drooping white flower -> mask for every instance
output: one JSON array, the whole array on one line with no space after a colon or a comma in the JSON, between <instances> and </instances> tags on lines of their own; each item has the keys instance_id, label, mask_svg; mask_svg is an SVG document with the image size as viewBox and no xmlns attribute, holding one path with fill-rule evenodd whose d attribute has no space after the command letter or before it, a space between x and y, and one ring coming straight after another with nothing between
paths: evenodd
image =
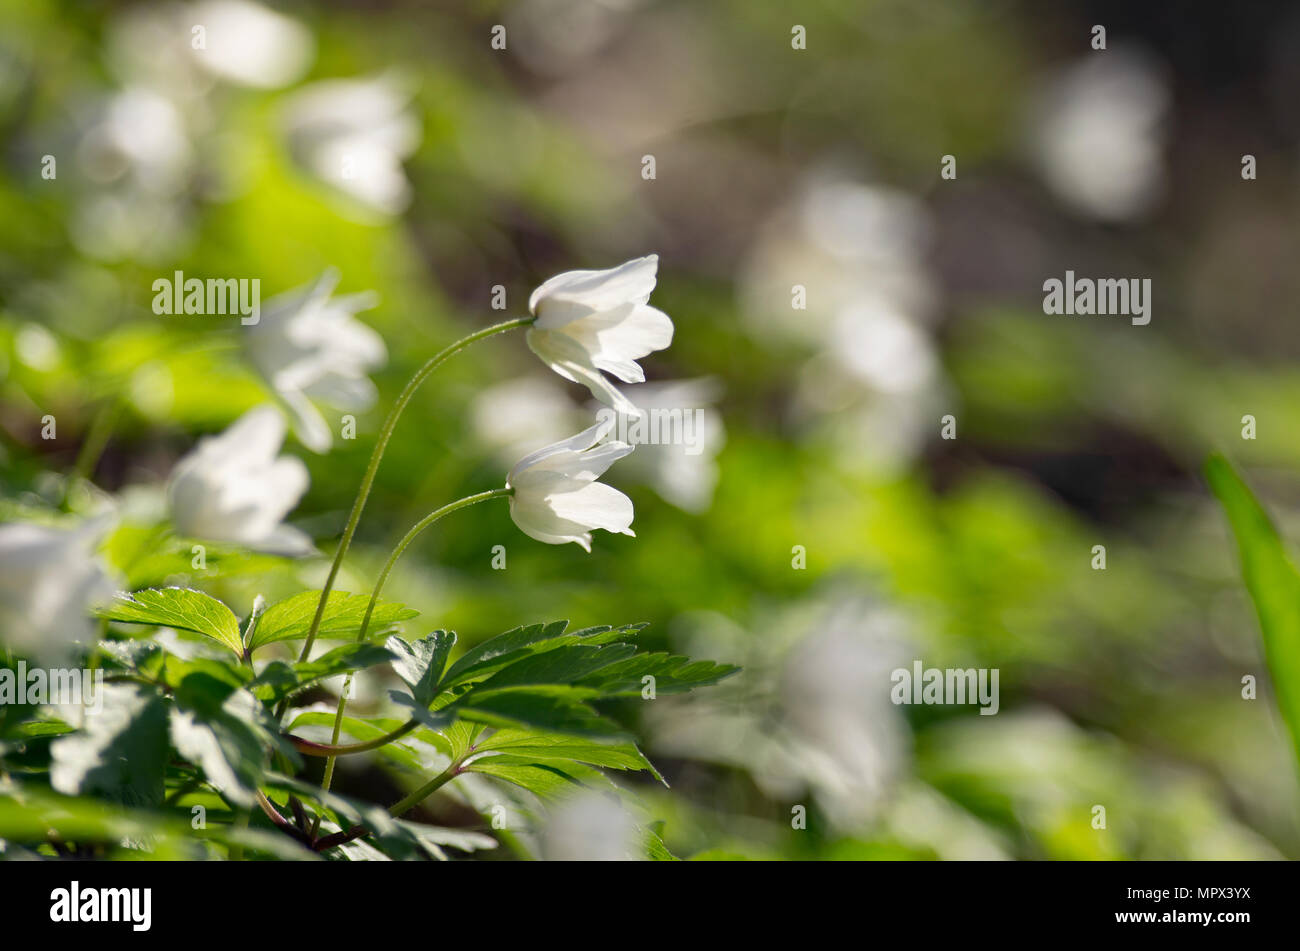
<instances>
[{"instance_id":1,"label":"drooping white flower","mask_svg":"<svg viewBox=\"0 0 1300 951\"><path fill-rule=\"evenodd\" d=\"M257 549L297 554L311 549L308 536L281 522L306 491L309 479L305 465L297 457L276 457L287 431L282 415L271 406L262 406L249 411L220 435L201 439L196 449L181 459L173 472L168 491L173 522L180 532L194 538L238 544Z\"/></svg>"},{"instance_id":2,"label":"drooping white flower","mask_svg":"<svg viewBox=\"0 0 1300 951\"><path fill-rule=\"evenodd\" d=\"M524 533L537 540L550 544L576 543L590 553L593 528L634 536L630 528L634 513L631 500L620 491L596 481L615 461L631 452L634 447L618 441L600 442L613 426L613 420L598 423L578 435L538 450L522 458L509 473L507 485L515 491L510 497L511 518Z\"/></svg>"},{"instance_id":3,"label":"drooping white flower","mask_svg":"<svg viewBox=\"0 0 1300 951\"><path fill-rule=\"evenodd\" d=\"M96 630L89 613L92 607L111 598L117 588L95 551L111 523L102 517L70 530L17 522L0 527L0 643L20 653L60 661L73 643L90 643Z\"/></svg>"},{"instance_id":4,"label":"drooping white flower","mask_svg":"<svg viewBox=\"0 0 1300 951\"><path fill-rule=\"evenodd\" d=\"M374 330L354 318L354 314L377 304L377 294L361 293L330 299L339 278L337 270L329 269L313 284L278 296L265 304L258 322L248 328L247 349L253 363L292 414L295 434L307 447L320 454L332 447L332 430L312 402L313 398L336 409L353 412L369 409L378 395L366 372L383 365L387 355L383 340Z\"/></svg>"},{"instance_id":5,"label":"drooping white flower","mask_svg":"<svg viewBox=\"0 0 1300 951\"><path fill-rule=\"evenodd\" d=\"M364 80L329 80L315 83L296 93L286 107L285 121L291 152L304 167L328 184L351 197L370 210L385 215L394 215L405 209L413 192L401 164L419 145L420 123L407 109L410 96L398 81L383 76Z\"/></svg>"},{"instance_id":6,"label":"drooping white flower","mask_svg":"<svg viewBox=\"0 0 1300 951\"><path fill-rule=\"evenodd\" d=\"M654 253L607 270L575 270L555 276L536 288L529 299L529 310L538 318L526 336L529 347L561 377L586 385L597 399L630 416L640 416L638 408L602 375L605 371L628 383L641 383L646 378L636 360L671 344L674 328L670 317L647 303L655 286L658 258Z\"/></svg>"}]
</instances>

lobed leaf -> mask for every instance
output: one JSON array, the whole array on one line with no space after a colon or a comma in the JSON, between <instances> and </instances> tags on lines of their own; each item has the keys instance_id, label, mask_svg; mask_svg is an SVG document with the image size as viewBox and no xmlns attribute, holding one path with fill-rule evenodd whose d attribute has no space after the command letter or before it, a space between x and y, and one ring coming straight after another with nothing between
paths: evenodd
<instances>
[{"instance_id":1,"label":"lobed leaf","mask_svg":"<svg viewBox=\"0 0 1300 951\"><path fill-rule=\"evenodd\" d=\"M177 587L168 587L142 590L129 594L120 594L111 605L100 612L100 616L110 620L128 623L146 624L196 632L215 639L239 656L243 655L243 645L237 618L225 604L200 591Z\"/></svg>"}]
</instances>

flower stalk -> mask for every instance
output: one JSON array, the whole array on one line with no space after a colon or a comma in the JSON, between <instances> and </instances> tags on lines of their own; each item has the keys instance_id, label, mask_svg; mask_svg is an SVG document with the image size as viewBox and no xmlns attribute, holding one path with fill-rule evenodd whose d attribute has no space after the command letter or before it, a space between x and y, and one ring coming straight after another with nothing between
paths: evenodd
<instances>
[{"instance_id":1,"label":"flower stalk","mask_svg":"<svg viewBox=\"0 0 1300 951\"><path fill-rule=\"evenodd\" d=\"M416 390L435 369L459 351L482 339L531 324L536 318L530 316L502 322L471 334L445 348L429 360L415 373L399 395L381 429L333 560L299 659L303 661L307 660L319 630L328 598L350 545L388 443L398 420Z\"/></svg>"}]
</instances>

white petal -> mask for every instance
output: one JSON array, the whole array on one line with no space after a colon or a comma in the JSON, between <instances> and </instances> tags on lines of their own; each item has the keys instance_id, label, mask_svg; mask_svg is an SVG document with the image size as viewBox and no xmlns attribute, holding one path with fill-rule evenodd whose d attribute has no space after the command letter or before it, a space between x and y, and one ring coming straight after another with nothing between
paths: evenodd
<instances>
[{"instance_id":1,"label":"white petal","mask_svg":"<svg viewBox=\"0 0 1300 951\"><path fill-rule=\"evenodd\" d=\"M616 422L615 418L611 416L601 419L595 424L577 435L537 450L525 456L511 470L507 480L507 485L513 485L516 477L521 473L531 468L542 459L560 452L579 452L589 449L602 439L612 429Z\"/></svg>"},{"instance_id":2,"label":"white petal","mask_svg":"<svg viewBox=\"0 0 1300 951\"><path fill-rule=\"evenodd\" d=\"M268 461L274 458L283 442L286 432L286 424L282 415L272 407L263 405L248 411L219 436L212 439L210 445L219 446L223 452L228 452L243 459Z\"/></svg>"},{"instance_id":3,"label":"white petal","mask_svg":"<svg viewBox=\"0 0 1300 951\"><path fill-rule=\"evenodd\" d=\"M293 428L295 434L305 447L319 454L327 452L332 446L333 436L328 424L322 415L304 394L295 390L287 389L278 392L293 419Z\"/></svg>"},{"instance_id":4,"label":"white petal","mask_svg":"<svg viewBox=\"0 0 1300 951\"><path fill-rule=\"evenodd\" d=\"M529 467L520 469L513 484L517 488L528 488L539 487L549 492L572 491L599 478L614 462L632 452L634 447L626 443L610 441L583 452L563 450L548 455L535 461Z\"/></svg>"},{"instance_id":5,"label":"white petal","mask_svg":"<svg viewBox=\"0 0 1300 951\"><path fill-rule=\"evenodd\" d=\"M645 303L655 287L658 259L657 253L626 262L614 268L605 270L575 270L552 277L534 290L529 301L530 313L539 314L539 307L548 300L565 301L580 304L592 310L605 310L628 302Z\"/></svg>"},{"instance_id":6,"label":"white petal","mask_svg":"<svg viewBox=\"0 0 1300 951\"><path fill-rule=\"evenodd\" d=\"M510 512L513 522L528 536L548 544L562 544L570 542L578 544L587 551L591 552L591 536L581 524L558 518L544 499L532 497L522 497L517 494L510 499Z\"/></svg>"},{"instance_id":7,"label":"white petal","mask_svg":"<svg viewBox=\"0 0 1300 951\"><path fill-rule=\"evenodd\" d=\"M602 483L593 482L576 491L551 495L547 500L555 514L561 519L579 524L592 529L599 528L610 532L634 535L630 528L634 513L633 504L630 498L618 490Z\"/></svg>"}]
</instances>

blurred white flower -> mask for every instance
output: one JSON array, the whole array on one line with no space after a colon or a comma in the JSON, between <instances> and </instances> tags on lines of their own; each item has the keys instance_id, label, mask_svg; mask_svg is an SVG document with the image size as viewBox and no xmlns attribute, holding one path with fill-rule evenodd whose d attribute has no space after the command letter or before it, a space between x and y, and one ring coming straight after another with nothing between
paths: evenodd
<instances>
[{"instance_id":1,"label":"blurred white flower","mask_svg":"<svg viewBox=\"0 0 1300 951\"><path fill-rule=\"evenodd\" d=\"M816 173L790 205L777 211L763 230L742 276L744 312L756 330L780 347L795 343L815 348L800 374L794 412L814 427L845 464L880 474L898 470L917 454L939 406L945 406L945 382L929 327L936 308L936 282L924 260L932 226L922 202L900 190L856 182L835 172Z\"/></svg>"},{"instance_id":2,"label":"blurred white flower","mask_svg":"<svg viewBox=\"0 0 1300 951\"><path fill-rule=\"evenodd\" d=\"M375 402L378 392L366 373L383 365L388 355L382 339L374 330L354 318L354 313L376 306L379 297L371 291L330 299L339 278L337 270L329 269L312 285L277 295L262 308L260 319L246 330L247 351L251 361L291 412L296 436L310 449L321 454L332 446L332 430L311 400L317 400L331 407L352 413L366 410Z\"/></svg>"},{"instance_id":3,"label":"blurred white flower","mask_svg":"<svg viewBox=\"0 0 1300 951\"><path fill-rule=\"evenodd\" d=\"M579 270L562 273L539 285L530 296L529 309L538 318L526 336L529 347L562 378L584 384L597 399L630 416L638 416L641 411L602 375L603 370L630 384L644 382L644 374L636 360L671 344L674 328L670 317L647 303L656 283L658 255L652 254L604 271Z\"/></svg>"},{"instance_id":4,"label":"blurred white flower","mask_svg":"<svg viewBox=\"0 0 1300 951\"><path fill-rule=\"evenodd\" d=\"M1161 126L1170 97L1156 67L1146 55L1134 49L1114 48L1101 55L1090 55L1050 83L1035 103L1031 117L1031 143L1034 156L1049 187L1062 200L1083 213L1108 222L1127 220L1142 214L1159 195L1164 179Z\"/></svg>"},{"instance_id":5,"label":"blurred white flower","mask_svg":"<svg viewBox=\"0 0 1300 951\"><path fill-rule=\"evenodd\" d=\"M55 661L65 659L71 645L91 642L96 629L89 612L96 605L110 599L117 589L96 550L111 524L109 518L97 518L70 530L17 522L0 526L0 642L18 653Z\"/></svg>"},{"instance_id":6,"label":"blurred white flower","mask_svg":"<svg viewBox=\"0 0 1300 951\"><path fill-rule=\"evenodd\" d=\"M558 440L589 418L568 396L553 376L515 378L485 388L476 395L471 406L471 422L476 437L497 456L509 464L538 448Z\"/></svg>"},{"instance_id":7,"label":"blurred white flower","mask_svg":"<svg viewBox=\"0 0 1300 951\"><path fill-rule=\"evenodd\" d=\"M590 553L593 528L634 536L630 528L634 513L631 500L621 492L596 480L618 459L632 452L632 446L616 441L599 443L613 426L613 420L599 423L571 438L543 448L521 459L509 473L507 483L514 491L510 498L510 514L517 526L530 537L549 544L576 543Z\"/></svg>"},{"instance_id":8,"label":"blurred white flower","mask_svg":"<svg viewBox=\"0 0 1300 951\"><path fill-rule=\"evenodd\" d=\"M773 799L792 802L810 793L835 827L846 832L858 831L877 817L899 777L906 774L907 725L889 697L891 671L907 656L898 615L861 597L845 597L826 604L795 607L772 619L770 627L752 633L721 617L701 629L689 649L743 665L747 676L650 711L652 744L666 754L728 764L747 770L764 793Z\"/></svg>"},{"instance_id":9,"label":"blurred white flower","mask_svg":"<svg viewBox=\"0 0 1300 951\"><path fill-rule=\"evenodd\" d=\"M237 544L260 550L297 554L311 550L308 536L281 522L306 491L309 479L305 465L295 457L276 457L287 430L281 413L267 405L250 410L219 436L202 438L196 448L177 463L168 490L173 522L182 534L195 538Z\"/></svg>"},{"instance_id":10,"label":"blurred white flower","mask_svg":"<svg viewBox=\"0 0 1300 951\"><path fill-rule=\"evenodd\" d=\"M584 792L565 800L550 812L540 840L542 859L552 861L628 861L638 857L638 830L634 818L614 796L608 793Z\"/></svg>"},{"instance_id":11,"label":"blurred white flower","mask_svg":"<svg viewBox=\"0 0 1300 951\"><path fill-rule=\"evenodd\" d=\"M291 150L297 161L324 182L355 199L367 208L385 215L398 214L408 206L412 191L401 164L416 150L420 137L420 123L407 109L411 97L397 81L384 76L362 80L328 80L312 84L295 94L286 106L285 124Z\"/></svg>"},{"instance_id":12,"label":"blurred white flower","mask_svg":"<svg viewBox=\"0 0 1300 951\"><path fill-rule=\"evenodd\" d=\"M639 419L621 418L616 433L637 448L627 464L627 474L648 483L662 499L685 511L698 514L710 507L719 476L717 456L725 442L725 430L721 415L712 405L719 397L717 382L706 378L646 384L637 388L635 403L643 412ZM646 434L659 437L643 439Z\"/></svg>"},{"instance_id":13,"label":"blurred white flower","mask_svg":"<svg viewBox=\"0 0 1300 951\"><path fill-rule=\"evenodd\" d=\"M79 140L74 158L80 173L79 183L85 190L77 204L71 224L72 239L82 253L103 260L117 260L130 255L148 260L175 253L189 237L183 195L195 167L196 152L182 111L171 98L148 86L132 85L102 101Z\"/></svg>"},{"instance_id":14,"label":"blurred white flower","mask_svg":"<svg viewBox=\"0 0 1300 951\"><path fill-rule=\"evenodd\" d=\"M309 66L314 52L314 44L310 32L296 21L249 0L206 0L195 5L188 13L194 24L204 27L204 42L202 50L190 47L192 55L203 68L219 78L247 86L266 89L283 87L301 78Z\"/></svg>"}]
</instances>

